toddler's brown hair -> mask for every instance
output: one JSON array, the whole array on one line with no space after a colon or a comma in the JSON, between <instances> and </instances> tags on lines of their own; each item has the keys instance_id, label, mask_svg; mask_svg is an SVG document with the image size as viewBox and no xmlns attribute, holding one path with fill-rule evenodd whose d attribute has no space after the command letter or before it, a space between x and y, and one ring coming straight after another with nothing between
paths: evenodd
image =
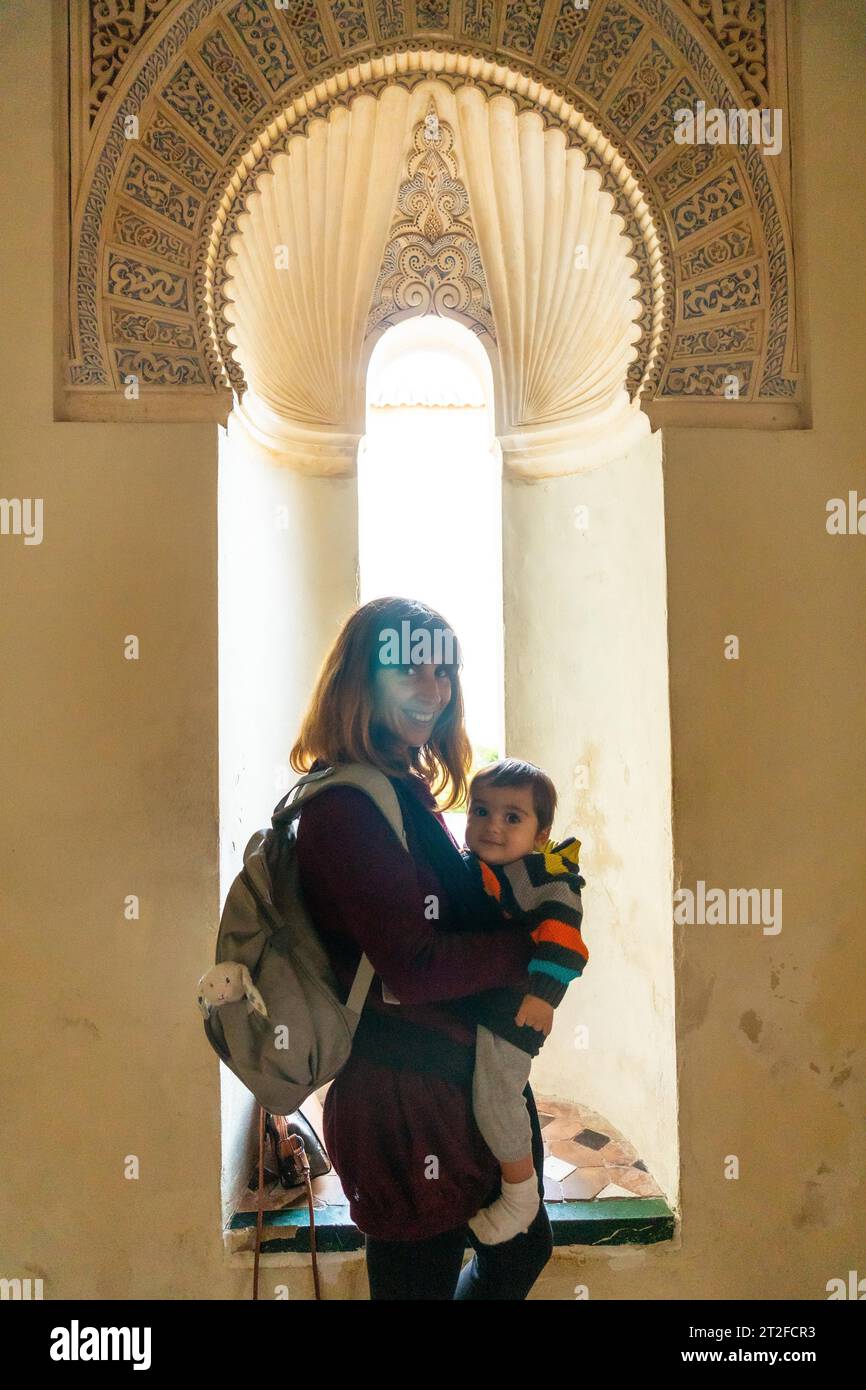
<instances>
[{"instance_id":1,"label":"toddler's brown hair","mask_svg":"<svg viewBox=\"0 0 866 1390\"><path fill-rule=\"evenodd\" d=\"M470 785L469 794L470 806L474 792L482 786L522 788L528 786L532 788L533 806L538 822L539 833L544 832L549 834L553 821L557 803L557 794L553 781L542 769L529 762L513 758L508 758L483 767L475 774Z\"/></svg>"}]
</instances>

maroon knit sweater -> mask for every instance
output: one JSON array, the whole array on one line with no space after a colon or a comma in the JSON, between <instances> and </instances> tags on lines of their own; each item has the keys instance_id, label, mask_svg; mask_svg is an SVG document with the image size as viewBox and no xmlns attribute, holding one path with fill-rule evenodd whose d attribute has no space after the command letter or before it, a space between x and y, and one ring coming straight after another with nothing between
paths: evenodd
<instances>
[{"instance_id":1,"label":"maroon knit sweater","mask_svg":"<svg viewBox=\"0 0 866 1390\"><path fill-rule=\"evenodd\" d=\"M348 1061L327 1090L322 1135L359 1230L377 1239L421 1240L460 1226L491 1198L500 1170L476 1126L471 1106L475 1029L447 1002L498 986L528 986L527 966L534 948L526 934L509 928L472 932L455 930L447 895L407 828L408 855L371 799L357 788L336 787L322 791L298 816L297 852L300 886L327 952L345 1001L363 952L376 970ZM426 784L416 775L409 781L424 805L447 827ZM423 908L430 893L439 898L439 920L428 921ZM382 980L400 1001L399 1007L383 1002Z\"/></svg>"}]
</instances>

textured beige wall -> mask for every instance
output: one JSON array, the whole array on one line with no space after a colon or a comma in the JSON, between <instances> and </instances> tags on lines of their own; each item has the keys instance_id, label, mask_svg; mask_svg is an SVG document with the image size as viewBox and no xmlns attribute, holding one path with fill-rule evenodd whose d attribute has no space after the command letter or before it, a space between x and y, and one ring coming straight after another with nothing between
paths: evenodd
<instances>
[{"instance_id":1,"label":"textured beige wall","mask_svg":"<svg viewBox=\"0 0 866 1390\"><path fill-rule=\"evenodd\" d=\"M855 488L866 496L866 398L858 365L866 330L860 275L866 253L862 207L864 149L854 138L853 109L862 80L862 7L853 0L800 5L795 70L795 210L801 291L812 377L813 429L799 432L675 431L664 434L675 847L680 883L783 889L783 930L771 936L754 926L685 926L677 929L683 1248L678 1259L662 1259L646 1292L668 1296L822 1298L827 1280L863 1266L866 1206L863 1124L866 1073L863 808L866 803L863 715L866 656L863 625L866 536L828 536L825 503ZM740 636L740 660L722 660L722 639L731 632ZM740 1157L740 1180L724 1181L721 1164L728 1153Z\"/></svg>"},{"instance_id":2,"label":"textured beige wall","mask_svg":"<svg viewBox=\"0 0 866 1390\"><path fill-rule=\"evenodd\" d=\"M238 1297L248 1293L248 1271L224 1268L219 1238L219 1098L216 1061L206 1053L188 989L211 942L218 902L216 652L216 429L52 425L52 127L47 7L5 0L2 15L5 207L0 495L45 498L43 546L0 536L3 657L3 1032L0 1077L4 1111L0 1275L44 1277L46 1297ZM798 251L811 346L814 430L802 433L688 432L665 437L665 485L674 785L674 835L680 882L783 888L784 930L773 938L750 928L682 928L678 994L683 1246L601 1251L551 1262L536 1296L570 1298L574 1282L588 1282L593 1297L824 1297L826 1279L863 1266L863 892L862 593L865 538L826 536L825 500L866 484L863 465L864 393L854 366L862 340L863 146L854 143L851 114L860 82L858 0L802 10L800 144L796 154ZM130 630L142 636L142 661L122 662L119 641ZM142 921L126 923L121 903L128 892L141 894ZM740 634L741 661L721 661L722 636ZM364 1291L352 1264L331 1297ZM723 1181L722 1159L733 1152L743 1163L739 1182ZM141 1180L123 1180L122 1159L139 1154Z\"/></svg>"},{"instance_id":3,"label":"textured beige wall","mask_svg":"<svg viewBox=\"0 0 866 1390\"><path fill-rule=\"evenodd\" d=\"M0 1060L3 1126L0 1202L0 1274L43 1277L45 1298L238 1296L247 1286L246 1274L223 1272L220 1236L218 1064L204 1047L192 990L210 951L218 902L216 426L92 426L52 422L53 132L48 4L2 4L4 205L0 495L44 499L44 542L26 547L18 536L0 536L0 645L3 653L2 964L5 983ZM124 660L122 641L131 632L140 638L140 660ZM139 894L140 920L125 920L124 899ZM141 1161L138 1181L123 1177L127 1154Z\"/></svg>"}]
</instances>

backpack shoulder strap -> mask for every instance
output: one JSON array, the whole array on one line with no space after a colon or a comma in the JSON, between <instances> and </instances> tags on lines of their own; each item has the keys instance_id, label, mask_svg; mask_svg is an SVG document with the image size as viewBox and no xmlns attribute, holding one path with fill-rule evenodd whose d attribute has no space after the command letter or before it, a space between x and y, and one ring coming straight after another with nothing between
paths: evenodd
<instances>
[{"instance_id":1,"label":"backpack shoulder strap","mask_svg":"<svg viewBox=\"0 0 866 1390\"><path fill-rule=\"evenodd\" d=\"M289 824L298 815L304 803L328 787L342 785L355 787L367 793L376 804L407 852L408 847L400 804L393 787L384 773L374 766L366 764L338 764L303 776L276 807L272 820L273 827ZM375 972L372 964L364 952L361 957L346 1004L347 1009L360 1015Z\"/></svg>"},{"instance_id":2,"label":"backpack shoulder strap","mask_svg":"<svg viewBox=\"0 0 866 1390\"><path fill-rule=\"evenodd\" d=\"M351 786L366 792L375 803L404 848L408 853L408 847L400 804L393 786L384 773L372 765L357 764L338 764L304 776L295 785L275 810L272 819L273 826L288 824L298 814L305 803L325 788L340 785Z\"/></svg>"}]
</instances>

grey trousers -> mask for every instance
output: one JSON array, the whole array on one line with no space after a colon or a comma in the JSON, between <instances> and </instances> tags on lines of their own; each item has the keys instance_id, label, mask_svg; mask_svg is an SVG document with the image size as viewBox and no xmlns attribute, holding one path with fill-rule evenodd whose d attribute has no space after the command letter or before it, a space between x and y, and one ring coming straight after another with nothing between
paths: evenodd
<instances>
[{"instance_id":1,"label":"grey trousers","mask_svg":"<svg viewBox=\"0 0 866 1390\"><path fill-rule=\"evenodd\" d=\"M513 1162L532 1153L532 1129L523 1093L528 1081L532 1059L531 1055L478 1023L473 1085L473 1110L478 1128L491 1151L499 1162Z\"/></svg>"}]
</instances>

